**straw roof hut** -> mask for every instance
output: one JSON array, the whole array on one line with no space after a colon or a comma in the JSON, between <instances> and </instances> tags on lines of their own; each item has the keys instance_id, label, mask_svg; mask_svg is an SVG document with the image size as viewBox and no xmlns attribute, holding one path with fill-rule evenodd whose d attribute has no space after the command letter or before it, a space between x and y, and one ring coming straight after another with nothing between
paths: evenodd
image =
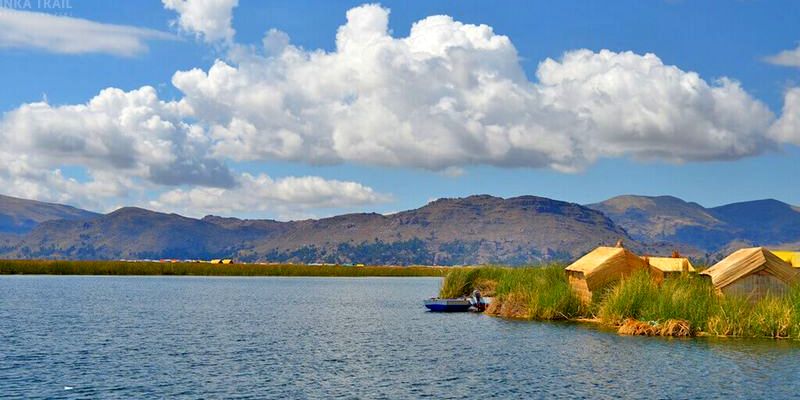
<instances>
[{"instance_id":1,"label":"straw roof hut","mask_svg":"<svg viewBox=\"0 0 800 400\"><path fill-rule=\"evenodd\" d=\"M721 293L727 295L738 295L747 296L752 300L760 299L768 293L781 295L785 293L790 285L800 280L800 273L790 265L774 254L762 247L739 249L700 274L710 277L715 288Z\"/></svg>"},{"instance_id":2,"label":"straw roof hut","mask_svg":"<svg viewBox=\"0 0 800 400\"><path fill-rule=\"evenodd\" d=\"M800 252L775 250L770 251L784 261L790 264L794 267L800 267Z\"/></svg>"},{"instance_id":3,"label":"straw roof hut","mask_svg":"<svg viewBox=\"0 0 800 400\"><path fill-rule=\"evenodd\" d=\"M622 247L599 247L569 265L566 269L569 284L584 303L591 302L593 293L598 291L639 269L648 269L647 264L645 260Z\"/></svg>"},{"instance_id":4,"label":"straw roof hut","mask_svg":"<svg viewBox=\"0 0 800 400\"><path fill-rule=\"evenodd\" d=\"M676 276L686 273L694 273L696 271L691 263L687 258L681 257L645 257L645 260L649 263L651 275L658 281L661 281L665 278Z\"/></svg>"}]
</instances>

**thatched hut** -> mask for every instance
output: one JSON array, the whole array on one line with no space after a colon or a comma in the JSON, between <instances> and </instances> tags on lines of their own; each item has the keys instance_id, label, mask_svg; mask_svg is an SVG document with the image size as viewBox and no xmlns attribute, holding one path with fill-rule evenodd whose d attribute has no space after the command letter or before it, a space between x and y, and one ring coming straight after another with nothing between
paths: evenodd
<instances>
[{"instance_id":1,"label":"thatched hut","mask_svg":"<svg viewBox=\"0 0 800 400\"><path fill-rule=\"evenodd\" d=\"M790 264L794 267L800 267L800 252L791 251L775 250L771 250L771 252L786 262Z\"/></svg>"},{"instance_id":2,"label":"thatched hut","mask_svg":"<svg viewBox=\"0 0 800 400\"><path fill-rule=\"evenodd\" d=\"M567 277L570 285L583 302L588 304L592 299L593 294L639 269L647 269L648 265L645 260L622 247L598 247L573 263L566 268Z\"/></svg>"},{"instance_id":3,"label":"thatched hut","mask_svg":"<svg viewBox=\"0 0 800 400\"><path fill-rule=\"evenodd\" d=\"M645 260L649 263L651 275L659 282L666 278L676 276L687 273L694 273L696 271L691 263L687 258L681 257L645 257Z\"/></svg>"},{"instance_id":4,"label":"thatched hut","mask_svg":"<svg viewBox=\"0 0 800 400\"><path fill-rule=\"evenodd\" d=\"M724 295L738 295L745 296L753 300L759 299L768 294L780 295L785 293L790 285L800 280L800 273L790 265L774 254L762 247L755 247L738 250L700 274L710 277L715 288Z\"/></svg>"}]
</instances>

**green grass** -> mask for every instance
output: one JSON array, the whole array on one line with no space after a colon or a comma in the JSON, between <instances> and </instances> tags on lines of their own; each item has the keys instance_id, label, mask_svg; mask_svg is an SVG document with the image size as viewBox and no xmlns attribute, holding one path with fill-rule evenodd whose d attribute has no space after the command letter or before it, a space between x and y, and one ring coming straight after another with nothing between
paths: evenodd
<instances>
[{"instance_id":1,"label":"green grass","mask_svg":"<svg viewBox=\"0 0 800 400\"><path fill-rule=\"evenodd\" d=\"M709 280L696 275L686 275L667 279L660 284L653 281L647 272L636 273L610 287L589 306L582 306L568 285L563 266L550 266L516 269L495 267L452 270L444 279L440 297L456 297L467 294L477 287L485 294L495 296L495 301L487 312L503 317L542 320L596 318L607 325L618 326L629 320L645 321L655 326L678 320L687 322L691 334L705 334L714 336L787 338L800 339L800 286L793 287L783 296L768 296L755 302L739 297L717 295Z\"/></svg>"},{"instance_id":2,"label":"green grass","mask_svg":"<svg viewBox=\"0 0 800 400\"><path fill-rule=\"evenodd\" d=\"M754 303L750 302L743 298L720 298L717 307L717 312L710 318L707 329L710 334L721 336L763 337L800 339L800 285L790 289L789 294L782 296L770 295Z\"/></svg>"},{"instance_id":3,"label":"green grass","mask_svg":"<svg viewBox=\"0 0 800 400\"><path fill-rule=\"evenodd\" d=\"M479 268L454 268L447 274L440 289L440 297L445 298L455 298L465 296L471 293L474 289L478 289L484 292L491 292L493 288L485 286L498 281L511 270L509 268L495 267L481 267Z\"/></svg>"},{"instance_id":4,"label":"green grass","mask_svg":"<svg viewBox=\"0 0 800 400\"><path fill-rule=\"evenodd\" d=\"M619 324L624 320L629 318L638 320L642 319L645 313L650 314L648 309L657 301L658 291L658 287L652 280L647 272L639 272L632 275L620 284L612 288L599 305L599 317L605 322L611 324Z\"/></svg>"},{"instance_id":5,"label":"green grass","mask_svg":"<svg viewBox=\"0 0 800 400\"><path fill-rule=\"evenodd\" d=\"M443 276L452 269L433 267L399 267L377 266L356 267L334 266L317 266L286 264L267 265L255 264L227 264L136 262L112 261L62 261L40 260L0 260L0 274L41 274L64 275L182 275L205 276L311 276L334 277L366 277L370 276L381 277Z\"/></svg>"},{"instance_id":6,"label":"green grass","mask_svg":"<svg viewBox=\"0 0 800 400\"><path fill-rule=\"evenodd\" d=\"M496 312L502 316L527 319L548 320L569 319L580 315L581 309L580 301L570 288L565 278L563 266L546 266L537 268L527 268L510 270L498 284L496 294L499 300Z\"/></svg>"},{"instance_id":7,"label":"green grass","mask_svg":"<svg viewBox=\"0 0 800 400\"><path fill-rule=\"evenodd\" d=\"M660 285L655 283L646 271L641 271L630 276L620 284L615 286L599 305L599 317L608 324L618 324L627 319L633 319L647 321L666 321L672 319L689 321L691 327L698 329L706 326L708 320L718 303L719 298L708 281L695 275L688 275L667 279Z\"/></svg>"},{"instance_id":8,"label":"green grass","mask_svg":"<svg viewBox=\"0 0 800 400\"><path fill-rule=\"evenodd\" d=\"M479 289L483 295L495 297L496 302L489 308L488 313L510 318L545 320L568 319L580 315L580 302L570 289L565 278L562 265L549 265L551 266L519 268L485 267L453 270L444 279L439 297L458 297L469 294L473 289Z\"/></svg>"}]
</instances>

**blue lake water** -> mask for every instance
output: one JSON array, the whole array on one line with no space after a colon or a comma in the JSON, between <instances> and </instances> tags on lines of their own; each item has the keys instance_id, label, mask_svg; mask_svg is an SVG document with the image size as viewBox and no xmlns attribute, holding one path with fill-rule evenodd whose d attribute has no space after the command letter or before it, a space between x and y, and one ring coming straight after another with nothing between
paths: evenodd
<instances>
[{"instance_id":1,"label":"blue lake water","mask_svg":"<svg viewBox=\"0 0 800 400\"><path fill-rule=\"evenodd\" d=\"M800 346L796 342L624 337L588 325L565 323L514 322L475 314L438 314L425 312L421 300L438 292L439 278L236 278L0 276L0 397L5 398L377 398L675 398L796 398L800 392Z\"/></svg>"}]
</instances>

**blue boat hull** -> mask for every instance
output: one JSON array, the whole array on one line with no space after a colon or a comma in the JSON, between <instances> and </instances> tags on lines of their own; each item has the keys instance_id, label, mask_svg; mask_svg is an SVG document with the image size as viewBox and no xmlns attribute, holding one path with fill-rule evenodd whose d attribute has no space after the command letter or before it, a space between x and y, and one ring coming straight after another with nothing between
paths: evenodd
<instances>
[{"instance_id":1,"label":"blue boat hull","mask_svg":"<svg viewBox=\"0 0 800 400\"><path fill-rule=\"evenodd\" d=\"M432 299L425 301L425 307L434 312L466 312L470 310L471 305L468 301L464 300L456 299Z\"/></svg>"}]
</instances>

